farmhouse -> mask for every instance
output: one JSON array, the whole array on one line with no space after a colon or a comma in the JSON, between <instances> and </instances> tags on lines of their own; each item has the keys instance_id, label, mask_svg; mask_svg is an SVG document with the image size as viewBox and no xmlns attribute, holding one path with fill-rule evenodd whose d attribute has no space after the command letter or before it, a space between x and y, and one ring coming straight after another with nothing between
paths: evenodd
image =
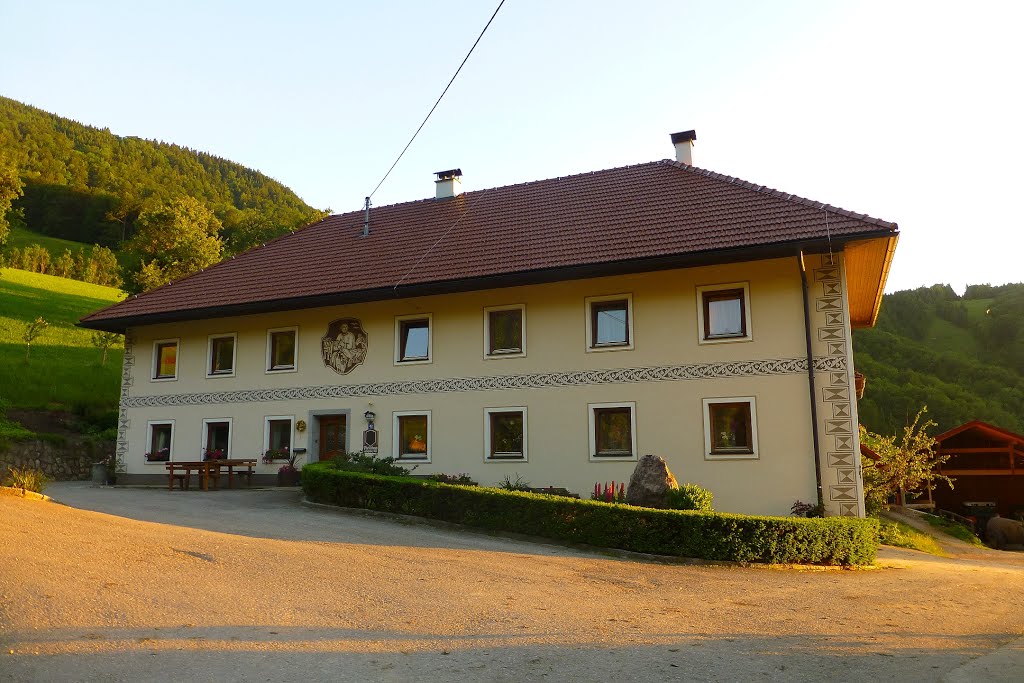
<instances>
[{"instance_id":1,"label":"farmhouse","mask_svg":"<svg viewBox=\"0 0 1024 683\"><path fill-rule=\"evenodd\" d=\"M367 448L416 467L415 474L466 472L484 485L518 477L534 486L557 486L585 495L599 482L627 480L640 454L662 455L679 479L710 488L718 510L785 515L795 501L823 500L829 514L863 515L851 328L874 325L898 234L896 225L692 166L693 130L673 135L676 159L464 193L459 169L439 173L433 198L335 215L188 277L88 315L81 326L127 334L117 452L125 460L127 481L160 480L166 460L197 460L209 449L249 458L297 450L301 464ZM275 474L278 463L258 464L258 476Z\"/></svg>"}]
</instances>

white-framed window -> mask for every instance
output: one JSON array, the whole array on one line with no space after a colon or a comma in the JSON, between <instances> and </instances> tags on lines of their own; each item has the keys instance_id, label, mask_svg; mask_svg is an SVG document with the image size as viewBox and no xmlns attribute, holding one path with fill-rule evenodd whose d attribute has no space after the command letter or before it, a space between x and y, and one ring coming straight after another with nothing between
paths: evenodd
<instances>
[{"instance_id":1,"label":"white-framed window","mask_svg":"<svg viewBox=\"0 0 1024 683\"><path fill-rule=\"evenodd\" d=\"M395 355L394 360L396 365L405 365L430 363L432 359L432 313L395 316Z\"/></svg>"},{"instance_id":2,"label":"white-framed window","mask_svg":"<svg viewBox=\"0 0 1024 683\"><path fill-rule=\"evenodd\" d=\"M752 340L750 309L749 284L745 282L700 286L696 287L696 298L698 318L698 341L702 344L722 343Z\"/></svg>"},{"instance_id":3,"label":"white-framed window","mask_svg":"<svg viewBox=\"0 0 1024 683\"><path fill-rule=\"evenodd\" d=\"M756 401L751 395L744 397L728 397L706 398L702 400L703 404L705 459L755 459L759 457L758 451Z\"/></svg>"},{"instance_id":4,"label":"white-framed window","mask_svg":"<svg viewBox=\"0 0 1024 683\"><path fill-rule=\"evenodd\" d=\"M264 423L263 458L270 460L286 460L291 453L295 417L291 415L276 415L274 416L265 416Z\"/></svg>"},{"instance_id":5,"label":"white-framed window","mask_svg":"<svg viewBox=\"0 0 1024 683\"><path fill-rule=\"evenodd\" d=\"M636 419L636 402L588 403L589 441L589 452L591 461L618 460L637 460Z\"/></svg>"},{"instance_id":6,"label":"white-framed window","mask_svg":"<svg viewBox=\"0 0 1024 683\"><path fill-rule=\"evenodd\" d=\"M484 409L484 447L485 461L528 461L527 444L527 407L518 407L497 407Z\"/></svg>"},{"instance_id":7,"label":"white-framed window","mask_svg":"<svg viewBox=\"0 0 1024 683\"><path fill-rule=\"evenodd\" d=\"M203 423L201 449L201 459L224 459L231 458L232 418L204 418Z\"/></svg>"},{"instance_id":8,"label":"white-framed window","mask_svg":"<svg viewBox=\"0 0 1024 683\"><path fill-rule=\"evenodd\" d=\"M266 373L296 372L297 368L298 326L267 329L266 368Z\"/></svg>"},{"instance_id":9,"label":"white-framed window","mask_svg":"<svg viewBox=\"0 0 1024 683\"><path fill-rule=\"evenodd\" d=\"M237 338L237 333L212 334L208 338L207 361L207 377L235 377L235 369Z\"/></svg>"},{"instance_id":10,"label":"white-framed window","mask_svg":"<svg viewBox=\"0 0 1024 683\"><path fill-rule=\"evenodd\" d=\"M147 463L160 463L167 462L173 459L174 451L174 420L153 420L147 422L147 450L144 457Z\"/></svg>"},{"instance_id":11,"label":"white-framed window","mask_svg":"<svg viewBox=\"0 0 1024 683\"><path fill-rule=\"evenodd\" d=\"M620 350L634 349L632 298L632 294L613 295L589 297L585 298L586 316L586 348L587 352Z\"/></svg>"},{"instance_id":12,"label":"white-framed window","mask_svg":"<svg viewBox=\"0 0 1024 683\"><path fill-rule=\"evenodd\" d=\"M175 381L177 377L178 352L180 343L180 338L155 340L153 344L153 351L151 381Z\"/></svg>"},{"instance_id":13,"label":"white-framed window","mask_svg":"<svg viewBox=\"0 0 1024 683\"><path fill-rule=\"evenodd\" d=\"M431 444L432 440L431 423L431 411L401 411L393 412L393 456L396 460L422 462L431 462Z\"/></svg>"},{"instance_id":14,"label":"white-framed window","mask_svg":"<svg viewBox=\"0 0 1024 683\"><path fill-rule=\"evenodd\" d=\"M526 306L522 304L511 305L488 307L484 307L484 359L526 357Z\"/></svg>"}]
</instances>

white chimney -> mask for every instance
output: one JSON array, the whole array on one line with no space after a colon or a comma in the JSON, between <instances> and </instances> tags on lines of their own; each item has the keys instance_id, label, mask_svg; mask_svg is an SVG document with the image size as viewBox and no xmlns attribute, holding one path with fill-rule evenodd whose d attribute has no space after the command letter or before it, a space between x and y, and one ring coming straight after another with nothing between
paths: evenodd
<instances>
[{"instance_id":1,"label":"white chimney","mask_svg":"<svg viewBox=\"0 0 1024 683\"><path fill-rule=\"evenodd\" d=\"M677 162L692 166L692 159L691 152L693 143L696 139L695 129L671 134L671 140L675 148Z\"/></svg>"},{"instance_id":2,"label":"white chimney","mask_svg":"<svg viewBox=\"0 0 1024 683\"><path fill-rule=\"evenodd\" d=\"M462 170L457 168L434 173L437 177L436 183L436 198L438 199L454 197L462 193L461 182Z\"/></svg>"}]
</instances>

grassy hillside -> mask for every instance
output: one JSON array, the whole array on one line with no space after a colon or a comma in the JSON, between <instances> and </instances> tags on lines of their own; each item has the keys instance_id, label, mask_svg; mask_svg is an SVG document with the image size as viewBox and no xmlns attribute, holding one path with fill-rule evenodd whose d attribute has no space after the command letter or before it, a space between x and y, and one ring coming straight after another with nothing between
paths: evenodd
<instances>
[{"instance_id":1,"label":"grassy hillside","mask_svg":"<svg viewBox=\"0 0 1024 683\"><path fill-rule=\"evenodd\" d=\"M877 328L854 332L855 363L858 370L867 375L867 391L859 404L861 423L877 433L894 433L913 417L922 405L929 406L929 416L936 421L941 432L975 418L1024 434L1024 283L999 287L971 286L962 298L946 285L899 292L884 297Z\"/></svg>"},{"instance_id":2,"label":"grassy hillside","mask_svg":"<svg viewBox=\"0 0 1024 683\"><path fill-rule=\"evenodd\" d=\"M121 299L123 295L119 290L67 279L3 268L0 273L0 398L13 408L64 409L87 415L95 415L115 409L119 397L120 369L123 350L110 349L106 366L100 366L101 351L90 344L93 332L75 327L74 323L85 314ZM25 346L22 336L26 324L40 315L51 324L32 344L29 361L25 360Z\"/></svg>"},{"instance_id":3,"label":"grassy hillside","mask_svg":"<svg viewBox=\"0 0 1024 683\"><path fill-rule=\"evenodd\" d=\"M47 249L55 261L67 249L76 254L80 249L84 249L85 256L88 257L93 245L55 237L31 231L21 227L12 227L5 248L8 249L17 248L22 250L33 245L39 245Z\"/></svg>"}]
</instances>

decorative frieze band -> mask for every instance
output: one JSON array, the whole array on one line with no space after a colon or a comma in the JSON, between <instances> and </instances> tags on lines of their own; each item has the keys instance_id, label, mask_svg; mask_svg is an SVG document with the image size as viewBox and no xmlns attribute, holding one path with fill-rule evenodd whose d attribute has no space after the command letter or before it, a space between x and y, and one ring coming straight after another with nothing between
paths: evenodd
<instances>
[{"instance_id":1,"label":"decorative frieze band","mask_svg":"<svg viewBox=\"0 0 1024 683\"><path fill-rule=\"evenodd\" d=\"M330 399L417 394L528 389L609 384L622 384L792 374L807 372L807 358L786 358L761 360L577 371L457 378L337 385L142 396L122 396L122 408L261 402L288 400ZM827 356L814 359L815 370L821 372L846 370L846 356Z\"/></svg>"}]
</instances>

